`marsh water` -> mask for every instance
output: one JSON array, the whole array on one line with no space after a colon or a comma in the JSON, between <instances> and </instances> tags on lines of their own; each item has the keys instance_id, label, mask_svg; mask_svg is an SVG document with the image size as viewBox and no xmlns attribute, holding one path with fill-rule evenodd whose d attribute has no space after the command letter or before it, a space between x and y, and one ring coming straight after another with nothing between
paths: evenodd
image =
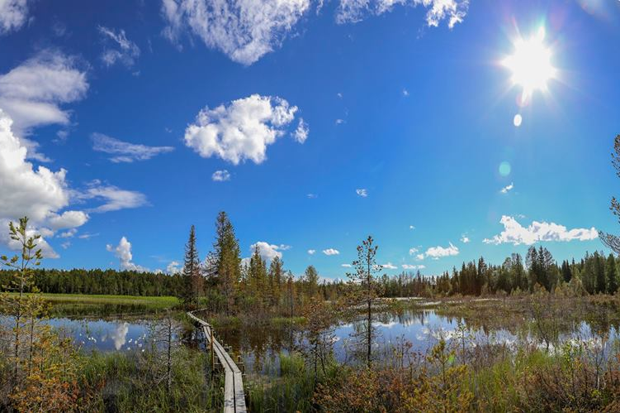
<instances>
[{"instance_id":1,"label":"marsh water","mask_svg":"<svg viewBox=\"0 0 620 413\"><path fill-rule=\"evenodd\" d=\"M388 359L395 349L406 344L409 350L423 355L442 338L449 343L471 347L483 345L501 346L510 351L515 351L519 346L532 345L550 349L567 342L585 342L604 349L615 344L618 336L620 316L615 308L603 307L589 307L578 311L573 308L569 314L560 311L542 316L538 319L528 311L513 311L508 313L493 303L489 303L472 314L467 308L447 310L440 308L422 306L395 312L386 311L379 314L373 324L375 336L375 353ZM162 322L158 314L140 315L127 310L125 313L95 317L74 315L65 317L60 316L44 321L72 339L85 350L116 351L141 351L148 345L151 334ZM266 322L250 325L217 326L216 330L219 340L231 347L233 354L241 359L247 372L267 374L277 368L280 356L302 348L307 342L306 332L300 324ZM333 325L329 333L329 339L333 343L334 357L341 362L351 362L356 334L364 331L364 324L362 319L345 322L341 321ZM183 334L176 334L175 339L184 341Z\"/></svg>"}]
</instances>

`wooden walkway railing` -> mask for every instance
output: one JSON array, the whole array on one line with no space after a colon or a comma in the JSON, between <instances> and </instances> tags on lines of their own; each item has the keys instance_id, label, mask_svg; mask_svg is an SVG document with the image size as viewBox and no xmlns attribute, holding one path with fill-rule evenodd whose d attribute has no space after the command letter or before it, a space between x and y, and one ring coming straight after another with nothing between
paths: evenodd
<instances>
[{"instance_id":1,"label":"wooden walkway railing","mask_svg":"<svg viewBox=\"0 0 620 413\"><path fill-rule=\"evenodd\" d=\"M193 314L193 312L187 312L188 316L194 320L200 327L205 335L208 344L215 354L225 370L225 383L224 406L224 413L246 413L247 411L243 386L242 374L240 370L233 360L221 344L214 338L212 326L203 320Z\"/></svg>"}]
</instances>

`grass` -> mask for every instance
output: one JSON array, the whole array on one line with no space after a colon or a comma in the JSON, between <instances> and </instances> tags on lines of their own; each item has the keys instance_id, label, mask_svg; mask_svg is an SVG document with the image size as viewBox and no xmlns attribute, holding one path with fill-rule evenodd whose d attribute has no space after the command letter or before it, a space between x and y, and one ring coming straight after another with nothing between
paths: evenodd
<instances>
[{"instance_id":1,"label":"grass","mask_svg":"<svg viewBox=\"0 0 620 413\"><path fill-rule=\"evenodd\" d=\"M118 314L128 315L132 314L151 313L155 313L176 307L181 303L177 297L145 296L100 295L74 294L54 294L46 293L41 296L51 304L49 316L110 316Z\"/></svg>"}]
</instances>

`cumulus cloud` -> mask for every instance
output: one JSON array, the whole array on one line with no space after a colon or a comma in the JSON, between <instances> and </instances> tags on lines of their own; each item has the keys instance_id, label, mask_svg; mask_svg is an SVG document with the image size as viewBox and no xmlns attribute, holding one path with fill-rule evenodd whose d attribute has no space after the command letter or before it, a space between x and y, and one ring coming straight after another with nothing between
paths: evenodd
<instances>
[{"instance_id":1,"label":"cumulus cloud","mask_svg":"<svg viewBox=\"0 0 620 413\"><path fill-rule=\"evenodd\" d=\"M24 25L28 18L28 7L32 0L0 0L0 35L4 35L12 31L18 30Z\"/></svg>"},{"instance_id":2,"label":"cumulus cloud","mask_svg":"<svg viewBox=\"0 0 620 413\"><path fill-rule=\"evenodd\" d=\"M253 253L258 246L259 254L264 261L270 261L277 257L281 259L283 255L282 251L286 251L292 247L283 244L279 245L274 245L263 241L259 241L258 243L252 244L250 249Z\"/></svg>"},{"instance_id":3,"label":"cumulus cloud","mask_svg":"<svg viewBox=\"0 0 620 413\"><path fill-rule=\"evenodd\" d=\"M15 130L22 136L34 127L52 124L69 124L70 118L70 112L61 109L60 105L80 100L85 96L89 86L85 72L78 69L75 59L64 55L58 51L44 50L5 74L0 75L0 107L13 119Z\"/></svg>"},{"instance_id":4,"label":"cumulus cloud","mask_svg":"<svg viewBox=\"0 0 620 413\"><path fill-rule=\"evenodd\" d=\"M418 248L417 248L414 247L409 249L409 255L413 255L419 252Z\"/></svg>"},{"instance_id":5,"label":"cumulus cloud","mask_svg":"<svg viewBox=\"0 0 620 413\"><path fill-rule=\"evenodd\" d=\"M470 238L466 235L462 235L461 239L460 239L462 243L468 243L470 242Z\"/></svg>"},{"instance_id":6,"label":"cumulus cloud","mask_svg":"<svg viewBox=\"0 0 620 413\"><path fill-rule=\"evenodd\" d=\"M67 170L61 169L55 172L43 166L36 168L30 163L26 161L27 155L27 149L12 131L12 120L0 108L0 188L0 217L4 218L15 219L25 215L30 217L34 222L42 222L53 212L60 210L69 204L69 195L65 179Z\"/></svg>"},{"instance_id":7,"label":"cumulus cloud","mask_svg":"<svg viewBox=\"0 0 620 413\"><path fill-rule=\"evenodd\" d=\"M120 269L123 270L143 272L149 271L147 269L138 265L133 262L133 256L131 251L132 245L124 235L117 246L115 246L108 244L106 246L106 250L113 253L119 259Z\"/></svg>"},{"instance_id":8,"label":"cumulus cloud","mask_svg":"<svg viewBox=\"0 0 620 413\"><path fill-rule=\"evenodd\" d=\"M136 161L148 160L162 153L169 153L175 149L169 146L148 146L140 144L134 144L122 141L118 139L99 133L93 133L91 137L93 144L93 150L113 155L108 159L115 163L130 163Z\"/></svg>"},{"instance_id":9,"label":"cumulus cloud","mask_svg":"<svg viewBox=\"0 0 620 413\"><path fill-rule=\"evenodd\" d=\"M164 35L174 43L178 43L181 34L187 32L198 37L210 48L221 51L234 61L249 66L266 54L278 48L310 6L310 0L270 0L258 1L236 0L162 0L162 13L168 25L164 30Z\"/></svg>"},{"instance_id":10,"label":"cumulus cloud","mask_svg":"<svg viewBox=\"0 0 620 413\"><path fill-rule=\"evenodd\" d=\"M85 190L75 192L74 197L78 200L83 201L90 200L101 201L104 203L88 210L89 212L100 213L133 208L149 205L145 195L139 192L134 191L124 190L112 185L105 184L98 180L91 181Z\"/></svg>"},{"instance_id":11,"label":"cumulus cloud","mask_svg":"<svg viewBox=\"0 0 620 413\"><path fill-rule=\"evenodd\" d=\"M318 195L313 193L308 193L307 196L307 198L311 199L315 199L318 198Z\"/></svg>"},{"instance_id":12,"label":"cumulus cloud","mask_svg":"<svg viewBox=\"0 0 620 413\"><path fill-rule=\"evenodd\" d=\"M496 245L506 243L510 243L514 245L531 245L537 242L547 242L551 241L566 242L574 240L583 241L594 240L598 238L598 231L593 227L589 229L583 228L577 228L568 230L565 226L553 223L541 222L534 221L527 227L523 227L514 217L508 216L502 216L500 223L504 226L504 230L500 234L488 239L483 240L484 243Z\"/></svg>"},{"instance_id":13,"label":"cumulus cloud","mask_svg":"<svg viewBox=\"0 0 620 413\"><path fill-rule=\"evenodd\" d=\"M323 253L324 254L328 256L337 255L341 254L340 253L338 250L331 248L329 248L322 251Z\"/></svg>"},{"instance_id":14,"label":"cumulus cloud","mask_svg":"<svg viewBox=\"0 0 620 413\"><path fill-rule=\"evenodd\" d=\"M104 50L102 53L101 58L105 65L109 67L117 63L119 63L129 67L133 66L140 55L140 50L138 46L127 38L125 31L121 29L116 31L107 27L99 26L98 30L103 39L105 46Z\"/></svg>"},{"instance_id":15,"label":"cumulus cloud","mask_svg":"<svg viewBox=\"0 0 620 413\"><path fill-rule=\"evenodd\" d=\"M314 255L316 252L316 250L312 249L310 249L306 252L310 255Z\"/></svg>"},{"instance_id":16,"label":"cumulus cloud","mask_svg":"<svg viewBox=\"0 0 620 413\"><path fill-rule=\"evenodd\" d=\"M182 270L182 266L179 262L175 261L171 261L167 266L166 269L166 273L172 275L180 273Z\"/></svg>"},{"instance_id":17,"label":"cumulus cloud","mask_svg":"<svg viewBox=\"0 0 620 413\"><path fill-rule=\"evenodd\" d=\"M393 270L398 268L398 267L394 265L390 262L387 263L382 265L382 268L385 269Z\"/></svg>"},{"instance_id":18,"label":"cumulus cloud","mask_svg":"<svg viewBox=\"0 0 620 413\"><path fill-rule=\"evenodd\" d=\"M426 258L430 258L436 260L440 258L451 256L455 256L459 254L459 249L450 242L448 247L444 247L440 246L428 248L424 254L418 254L416 258L419 260Z\"/></svg>"},{"instance_id":19,"label":"cumulus cloud","mask_svg":"<svg viewBox=\"0 0 620 413\"><path fill-rule=\"evenodd\" d=\"M216 156L235 165L250 159L258 165L266 159L267 146L272 144L286 133L286 128L295 119L295 115L298 110L297 106L290 106L287 101L278 97L254 95L233 101L228 106L220 105L214 109L204 108L197 116L195 122L186 128L184 139L186 145L205 158Z\"/></svg>"},{"instance_id":20,"label":"cumulus cloud","mask_svg":"<svg viewBox=\"0 0 620 413\"><path fill-rule=\"evenodd\" d=\"M425 19L428 27L438 27L441 21L446 20L449 28L452 29L457 23L461 23L465 17L467 13L469 5L469 0L340 0L336 17L336 21L341 24L358 22L369 16L382 14L391 11L395 5L409 6L424 6L427 10Z\"/></svg>"},{"instance_id":21,"label":"cumulus cloud","mask_svg":"<svg viewBox=\"0 0 620 413\"><path fill-rule=\"evenodd\" d=\"M411 225L409 227L410 230L415 230L415 226Z\"/></svg>"},{"instance_id":22,"label":"cumulus cloud","mask_svg":"<svg viewBox=\"0 0 620 413\"><path fill-rule=\"evenodd\" d=\"M346 264L341 264L341 267L346 268L352 268L352 265L350 264L344 263Z\"/></svg>"},{"instance_id":23,"label":"cumulus cloud","mask_svg":"<svg viewBox=\"0 0 620 413\"><path fill-rule=\"evenodd\" d=\"M506 194L514 188L514 184L512 183L510 183L510 184L502 188L500 191L502 194Z\"/></svg>"},{"instance_id":24,"label":"cumulus cloud","mask_svg":"<svg viewBox=\"0 0 620 413\"><path fill-rule=\"evenodd\" d=\"M212 180L216 182L220 182L229 181L231 177L229 172L226 170L216 170L212 175Z\"/></svg>"},{"instance_id":25,"label":"cumulus cloud","mask_svg":"<svg viewBox=\"0 0 620 413\"><path fill-rule=\"evenodd\" d=\"M417 265L403 264L401 267L406 270L419 270L427 268L423 265Z\"/></svg>"},{"instance_id":26,"label":"cumulus cloud","mask_svg":"<svg viewBox=\"0 0 620 413\"><path fill-rule=\"evenodd\" d=\"M364 198L368 196L368 192L367 189L363 188L359 189L356 189L356 194L361 197L365 197Z\"/></svg>"}]
</instances>

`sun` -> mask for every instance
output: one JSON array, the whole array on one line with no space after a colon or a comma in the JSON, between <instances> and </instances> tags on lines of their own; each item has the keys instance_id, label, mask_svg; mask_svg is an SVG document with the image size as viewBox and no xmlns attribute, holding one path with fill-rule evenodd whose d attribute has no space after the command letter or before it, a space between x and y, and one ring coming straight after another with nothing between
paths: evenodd
<instances>
[{"instance_id":1,"label":"sun","mask_svg":"<svg viewBox=\"0 0 620 413\"><path fill-rule=\"evenodd\" d=\"M512 71L512 84L519 86L523 89L523 99L527 98L536 90L546 90L548 81L556 76L556 70L553 66L551 60L552 55L551 50L545 43L545 37L546 33L544 27L541 27L536 34L528 39L519 38L514 41L514 50L513 54L503 60L503 65Z\"/></svg>"}]
</instances>

